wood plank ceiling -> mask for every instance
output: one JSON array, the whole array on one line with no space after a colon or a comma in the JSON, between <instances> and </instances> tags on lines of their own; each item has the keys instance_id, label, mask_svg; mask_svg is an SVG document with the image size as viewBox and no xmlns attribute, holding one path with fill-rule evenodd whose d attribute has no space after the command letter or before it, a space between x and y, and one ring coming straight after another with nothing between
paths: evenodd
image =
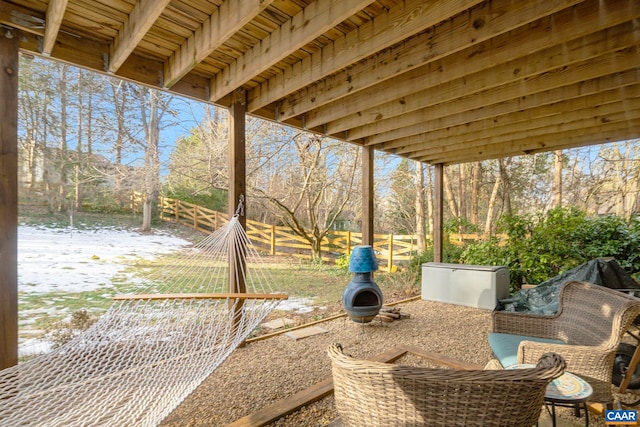
<instances>
[{"instance_id":1,"label":"wood plank ceiling","mask_svg":"<svg viewBox=\"0 0 640 427\"><path fill-rule=\"evenodd\" d=\"M21 51L42 55L223 106L229 106L233 92L245 93L248 113L427 163L449 164L588 145L640 137L640 0L315 0L0 0L0 25L21 30Z\"/></svg>"}]
</instances>

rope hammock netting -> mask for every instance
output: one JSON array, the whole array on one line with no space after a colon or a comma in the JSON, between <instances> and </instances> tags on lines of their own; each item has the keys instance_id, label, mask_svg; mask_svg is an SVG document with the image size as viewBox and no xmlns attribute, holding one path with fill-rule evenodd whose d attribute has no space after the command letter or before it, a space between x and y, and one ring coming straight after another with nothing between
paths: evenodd
<instances>
[{"instance_id":1,"label":"rope hammock netting","mask_svg":"<svg viewBox=\"0 0 640 427\"><path fill-rule=\"evenodd\" d=\"M0 426L156 426L174 409L241 344L285 295L273 293L270 285L273 281L256 250L247 237L236 213L229 222L167 266L158 269L140 286L140 294L115 297L112 305L93 326L62 347L30 361L0 371Z\"/></svg>"}]
</instances>

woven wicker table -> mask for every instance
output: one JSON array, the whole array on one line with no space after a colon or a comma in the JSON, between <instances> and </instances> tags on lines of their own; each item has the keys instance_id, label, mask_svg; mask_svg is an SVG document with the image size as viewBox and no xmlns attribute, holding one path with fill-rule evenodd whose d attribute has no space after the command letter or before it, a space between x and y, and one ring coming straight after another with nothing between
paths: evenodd
<instances>
[{"instance_id":1,"label":"woven wicker table","mask_svg":"<svg viewBox=\"0 0 640 427\"><path fill-rule=\"evenodd\" d=\"M580 408L584 409L585 415L585 426L589 427L589 417L586 402L593 393L593 389L590 384L578 376L569 372L565 372L559 377L551 381L546 389L545 398L545 407L548 403L551 407L552 426L556 427L556 406L561 407ZM535 365L524 364L508 366L506 369L531 368Z\"/></svg>"}]
</instances>

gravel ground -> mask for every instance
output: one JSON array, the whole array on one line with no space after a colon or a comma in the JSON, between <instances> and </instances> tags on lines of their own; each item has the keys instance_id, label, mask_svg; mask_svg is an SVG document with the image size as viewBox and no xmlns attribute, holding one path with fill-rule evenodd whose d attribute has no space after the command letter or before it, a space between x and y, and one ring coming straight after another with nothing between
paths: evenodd
<instances>
[{"instance_id":1,"label":"gravel ground","mask_svg":"<svg viewBox=\"0 0 640 427\"><path fill-rule=\"evenodd\" d=\"M357 324L345 317L321 323L317 326L327 329L327 333L296 340L283 335L249 343L236 351L174 411L160 424L165 427L223 426L268 405L286 398L331 376L330 362L326 354L327 347L334 342L341 343L348 354L364 358L370 357L398 344L409 344L450 357L484 366L492 358L487 339L490 328L490 311L428 301L417 300L399 305L403 313L411 314L409 318L387 323L376 320L368 324ZM326 426L337 417L334 407L333 397L329 396L271 424L280 427ZM605 425L596 417L591 416L591 426ZM414 364L414 359L402 358L399 363ZM570 415L563 414L569 423L573 425ZM582 421L574 425L584 425Z\"/></svg>"}]
</instances>

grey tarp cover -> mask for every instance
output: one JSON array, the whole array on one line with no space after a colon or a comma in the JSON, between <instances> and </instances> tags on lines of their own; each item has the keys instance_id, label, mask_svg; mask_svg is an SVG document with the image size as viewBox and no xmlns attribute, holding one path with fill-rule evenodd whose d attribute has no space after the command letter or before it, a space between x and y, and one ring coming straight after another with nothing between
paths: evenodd
<instances>
[{"instance_id":1,"label":"grey tarp cover","mask_svg":"<svg viewBox=\"0 0 640 427\"><path fill-rule=\"evenodd\" d=\"M516 312L526 312L547 315L554 314L558 309L558 294L563 284L574 280L587 282L613 289L640 289L640 285L612 258L596 258L539 284L534 288L520 290L509 298L500 300L495 309Z\"/></svg>"}]
</instances>

